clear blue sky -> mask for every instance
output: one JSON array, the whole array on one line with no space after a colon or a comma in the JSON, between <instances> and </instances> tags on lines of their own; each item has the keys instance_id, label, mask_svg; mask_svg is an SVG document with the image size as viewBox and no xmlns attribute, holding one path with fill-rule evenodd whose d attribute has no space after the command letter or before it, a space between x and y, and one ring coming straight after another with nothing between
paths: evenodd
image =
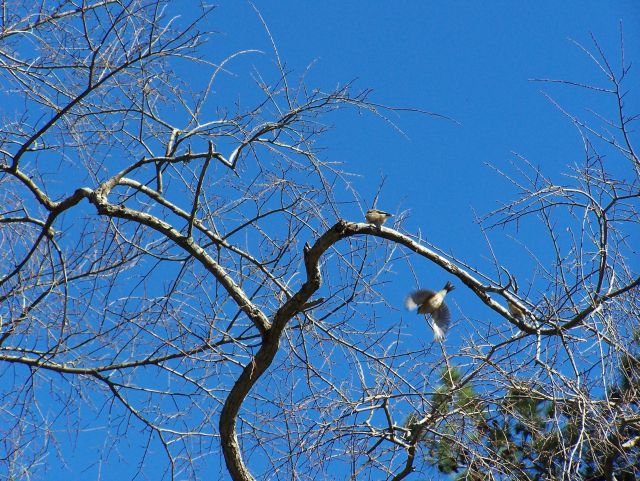
<instances>
[{"instance_id":1,"label":"clear blue sky","mask_svg":"<svg viewBox=\"0 0 640 481\"><path fill-rule=\"evenodd\" d=\"M611 106L604 99L582 90L529 81L533 78L556 78L603 85L605 81L592 62L570 39L593 49L589 35L592 31L613 64L620 61L619 21L624 23L626 57L640 64L640 2L635 0L615 1L404 1L344 1L256 0L256 5L270 28L284 62L294 78L313 63L306 83L328 90L354 80L356 88L373 88L371 100L390 106L418 108L455 118L457 122L412 113L390 114L403 135L375 116L344 113L328 118L336 127L324 138L324 159L343 162L345 170L358 174L352 181L364 199L371 203L382 175L388 177L377 207L397 213L409 209L412 215L403 227L412 233L420 229L429 241L475 265L484 266L488 253L481 232L474 223L474 212L484 214L515 195L508 182L494 174L487 163L506 169L516 151L554 176L582 156L582 143L574 127L541 93L546 91L575 114L587 116L587 107L610 113ZM219 61L237 51L247 49L270 51L270 42L251 4L236 0L222 0L206 26L215 31L207 50L211 61ZM258 71L272 64L273 55L246 55L226 65L230 75L217 86L221 104L230 105L236 96L244 100L254 66ZM494 319L493 315L459 284L452 302L455 328L446 342L452 348L466 331L460 310L470 317ZM98 467L88 467L102 446L79 443L68 462L77 479L95 479ZM501 260L526 282L531 267L522 260L522 249L502 236L494 238L502 256ZM421 259L416 265L425 287L440 287L450 277ZM414 288L413 279L397 278L386 293L400 305L408 289ZM224 470L221 457L214 455L203 479L213 479ZM129 479L130 472L102 468L101 480ZM502 232L535 244L535 232L523 229ZM356 205L344 205L343 216L349 220L362 220ZM631 111L640 112L639 92L632 92L627 100ZM152 466L163 454L157 449L144 460ZM173 2L175 12L194 2ZM434 219L425 214L433 208L443 215ZM431 341L431 332L424 327L425 342ZM416 318L398 312L407 321ZM638 85L638 75L632 70L632 77ZM190 72L195 82L199 72Z\"/></svg>"}]
</instances>

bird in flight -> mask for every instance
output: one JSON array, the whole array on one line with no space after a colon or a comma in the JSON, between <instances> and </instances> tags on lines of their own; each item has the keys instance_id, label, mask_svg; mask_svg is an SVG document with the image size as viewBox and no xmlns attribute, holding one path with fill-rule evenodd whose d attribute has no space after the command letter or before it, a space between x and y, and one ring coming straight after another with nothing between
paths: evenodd
<instances>
[{"instance_id":1,"label":"bird in flight","mask_svg":"<svg viewBox=\"0 0 640 481\"><path fill-rule=\"evenodd\" d=\"M392 214L376 209L370 209L366 212L365 217L367 223L372 224L380 228Z\"/></svg>"},{"instance_id":2,"label":"bird in flight","mask_svg":"<svg viewBox=\"0 0 640 481\"><path fill-rule=\"evenodd\" d=\"M431 315L432 321L431 326L434 332L434 339L440 341L443 339L451 321L451 317L450 310L444 301L446 294L455 288L451 282L447 282L441 290L436 291L425 289L416 291L412 293L406 298L405 305L409 310L413 310L417 309L418 313L426 316Z\"/></svg>"}]
</instances>

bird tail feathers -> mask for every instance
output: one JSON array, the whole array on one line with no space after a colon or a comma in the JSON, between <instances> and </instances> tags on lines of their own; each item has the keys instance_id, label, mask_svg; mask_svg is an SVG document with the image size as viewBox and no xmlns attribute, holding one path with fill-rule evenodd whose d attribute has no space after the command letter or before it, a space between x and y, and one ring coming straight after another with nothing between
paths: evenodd
<instances>
[{"instance_id":1,"label":"bird tail feathers","mask_svg":"<svg viewBox=\"0 0 640 481\"><path fill-rule=\"evenodd\" d=\"M434 340L439 341L443 340L445 334L443 330L434 322L432 323L432 327L434 334Z\"/></svg>"}]
</instances>

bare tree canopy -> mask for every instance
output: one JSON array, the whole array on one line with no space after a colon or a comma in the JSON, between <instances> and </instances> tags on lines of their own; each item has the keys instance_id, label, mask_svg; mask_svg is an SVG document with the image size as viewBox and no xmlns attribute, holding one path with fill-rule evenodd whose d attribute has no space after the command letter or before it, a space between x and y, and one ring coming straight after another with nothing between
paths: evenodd
<instances>
[{"instance_id":1,"label":"bare tree canopy","mask_svg":"<svg viewBox=\"0 0 640 481\"><path fill-rule=\"evenodd\" d=\"M68 468L76 451L95 456L80 463L96 479L113 479L108 472L121 469L127 479L389 479L417 479L438 472L469 479L636 479L640 454L640 264L640 160L635 149L637 112L627 111L626 94L633 85L621 35L620 51L605 54L596 38L581 48L601 75L598 85L549 78L538 81L587 91L610 105L608 112L585 118L555 104L580 135L584 149L559 180L520 154L487 173L508 183L517 194L473 225L486 236L485 264L479 265L407 228L408 210L365 214L372 206L357 191L347 165L334 162L322 143L334 118L346 111L388 120L403 110L385 107L349 83L325 91L288 69L258 9L255 13L273 45L265 68L251 70L252 87L230 96L218 95L218 83L233 63L258 52L247 49L213 60L204 48L212 38L211 6L177 14L175 2L152 0L3 2L0 42L1 121L0 152L0 477L11 479L52 479L52 471ZM493 245L513 235L534 271L523 279ZM445 329L461 332L457 347L434 341L422 314ZM392 281L420 301L419 314L405 312L401 301L388 294ZM437 303L428 305L444 283L420 274L426 265L447 282ZM410 113L423 121L448 122L452 119L416 109ZM459 310L456 295L472 298L474 313ZM382 179L373 204L389 188ZM536 229L535 238L516 233ZM418 325L425 339L415 340Z\"/></svg>"}]
</instances>

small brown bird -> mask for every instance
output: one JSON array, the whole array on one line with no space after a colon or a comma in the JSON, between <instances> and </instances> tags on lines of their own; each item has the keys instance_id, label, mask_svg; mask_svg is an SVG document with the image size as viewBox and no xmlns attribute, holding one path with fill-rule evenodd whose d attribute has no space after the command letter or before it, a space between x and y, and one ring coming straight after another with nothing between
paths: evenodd
<instances>
[{"instance_id":1,"label":"small brown bird","mask_svg":"<svg viewBox=\"0 0 640 481\"><path fill-rule=\"evenodd\" d=\"M365 217L367 223L372 224L380 228L392 214L376 209L370 209L366 212Z\"/></svg>"},{"instance_id":2,"label":"small brown bird","mask_svg":"<svg viewBox=\"0 0 640 481\"><path fill-rule=\"evenodd\" d=\"M441 291L423 290L418 290L409 295L406 299L405 304L409 310L413 310L417 308L418 313L427 316L429 313L434 321L430 324L434 332L434 339L439 341L443 339L451 320L451 315L448 307L444 301L445 295L455 288L451 282L447 282Z\"/></svg>"}]
</instances>

